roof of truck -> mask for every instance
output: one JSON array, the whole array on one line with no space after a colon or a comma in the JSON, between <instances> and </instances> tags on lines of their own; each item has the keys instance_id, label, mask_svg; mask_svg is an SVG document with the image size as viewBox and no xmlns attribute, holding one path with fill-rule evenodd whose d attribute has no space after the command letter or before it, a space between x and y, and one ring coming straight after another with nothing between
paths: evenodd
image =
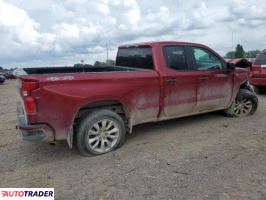
<instances>
[{"instance_id":1,"label":"roof of truck","mask_svg":"<svg viewBox=\"0 0 266 200\"><path fill-rule=\"evenodd\" d=\"M142 46L148 46L161 45L159 44L164 45L183 45L200 46L206 46L201 44L188 42L172 41L152 41L150 42L135 43L129 44L125 44L118 47L121 48L135 47Z\"/></svg>"}]
</instances>

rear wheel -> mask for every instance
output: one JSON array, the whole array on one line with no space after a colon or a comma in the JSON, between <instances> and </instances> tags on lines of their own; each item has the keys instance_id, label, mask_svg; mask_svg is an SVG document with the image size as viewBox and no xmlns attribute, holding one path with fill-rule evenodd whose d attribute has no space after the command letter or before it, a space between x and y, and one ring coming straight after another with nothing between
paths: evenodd
<instances>
[{"instance_id":1,"label":"rear wheel","mask_svg":"<svg viewBox=\"0 0 266 200\"><path fill-rule=\"evenodd\" d=\"M266 92L266 87L260 86L254 86L254 91L258 94L265 94Z\"/></svg>"},{"instance_id":2,"label":"rear wheel","mask_svg":"<svg viewBox=\"0 0 266 200\"><path fill-rule=\"evenodd\" d=\"M109 110L99 110L91 113L84 118L79 125L78 129L77 138L77 145L79 150L81 154L87 156L92 154L94 155L98 155L110 152L119 147L124 143L125 139L126 130L125 128L125 124L122 118L116 113Z\"/></svg>"},{"instance_id":3,"label":"rear wheel","mask_svg":"<svg viewBox=\"0 0 266 200\"><path fill-rule=\"evenodd\" d=\"M240 89L237 95L235 100L229 108L225 110L225 113L230 116L237 117L241 117L254 114L257 109L258 103L258 99L254 93L246 89Z\"/></svg>"}]
</instances>

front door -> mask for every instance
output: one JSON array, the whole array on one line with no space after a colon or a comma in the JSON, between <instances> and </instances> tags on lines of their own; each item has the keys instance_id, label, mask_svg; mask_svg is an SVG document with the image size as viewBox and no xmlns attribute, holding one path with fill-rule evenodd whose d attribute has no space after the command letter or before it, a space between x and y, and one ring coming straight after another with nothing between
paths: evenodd
<instances>
[{"instance_id":1,"label":"front door","mask_svg":"<svg viewBox=\"0 0 266 200\"><path fill-rule=\"evenodd\" d=\"M213 53L206 49L197 47L191 47L192 58L194 64L195 74L197 74L198 83L197 92L197 104L195 108L197 112L201 112L220 109L226 107L230 102L232 94L233 86L233 74L225 73L225 69L226 65L222 59L221 59Z\"/></svg>"}]
</instances>

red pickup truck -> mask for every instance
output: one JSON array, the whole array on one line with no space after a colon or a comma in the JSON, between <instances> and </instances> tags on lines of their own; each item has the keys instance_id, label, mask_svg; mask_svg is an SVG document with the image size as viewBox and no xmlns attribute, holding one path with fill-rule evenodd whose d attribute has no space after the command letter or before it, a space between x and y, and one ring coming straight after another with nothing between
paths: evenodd
<instances>
[{"instance_id":1,"label":"red pickup truck","mask_svg":"<svg viewBox=\"0 0 266 200\"><path fill-rule=\"evenodd\" d=\"M132 133L132 127L138 124L149 122L153 122L214 111L223 110L230 116L244 116L252 114L257 110L258 100L249 85L247 69L236 68L233 64L228 63L214 51L203 45L193 43L175 42L151 42L120 46L118 52L115 66L83 67L25 68L21 70L19 80L19 88L23 103L18 103L18 127L24 140L45 141L52 143L58 140L67 140L71 149L73 141L76 141L80 153L84 155L107 153L122 145L127 132Z\"/></svg>"},{"instance_id":2,"label":"red pickup truck","mask_svg":"<svg viewBox=\"0 0 266 200\"><path fill-rule=\"evenodd\" d=\"M266 93L266 49L259 54L255 60L255 61L252 66L251 75L251 82L254 87L255 92L259 94L261 94Z\"/></svg>"}]
</instances>

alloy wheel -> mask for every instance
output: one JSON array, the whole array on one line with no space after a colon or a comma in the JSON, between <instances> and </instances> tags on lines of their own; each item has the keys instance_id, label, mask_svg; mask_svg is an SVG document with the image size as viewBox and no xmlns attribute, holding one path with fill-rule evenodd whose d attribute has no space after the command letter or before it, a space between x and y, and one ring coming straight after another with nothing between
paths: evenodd
<instances>
[{"instance_id":1,"label":"alloy wheel","mask_svg":"<svg viewBox=\"0 0 266 200\"><path fill-rule=\"evenodd\" d=\"M120 134L120 130L118 125L116 122L109 119L103 119L93 124L88 132L87 143L90 148L94 151L98 153L105 153L111 150L117 144Z\"/></svg>"},{"instance_id":2,"label":"alloy wheel","mask_svg":"<svg viewBox=\"0 0 266 200\"><path fill-rule=\"evenodd\" d=\"M236 100L234 110L234 114L237 116L246 116L251 112L253 105L251 100L244 98L240 99L242 100Z\"/></svg>"}]
</instances>

